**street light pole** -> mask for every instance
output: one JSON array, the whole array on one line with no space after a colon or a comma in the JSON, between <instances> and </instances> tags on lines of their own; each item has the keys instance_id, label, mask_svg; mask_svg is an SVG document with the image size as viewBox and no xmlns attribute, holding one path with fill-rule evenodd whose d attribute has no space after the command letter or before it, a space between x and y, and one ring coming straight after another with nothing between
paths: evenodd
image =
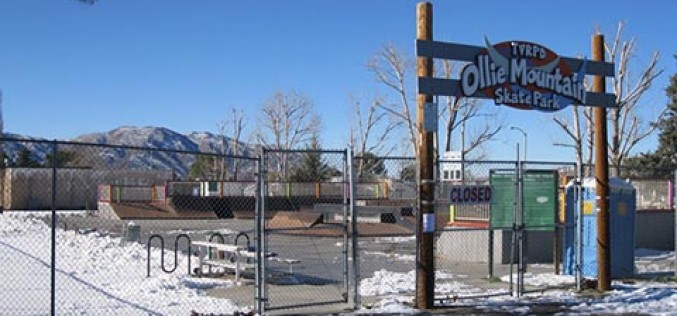
<instances>
[{"instance_id":1,"label":"street light pole","mask_svg":"<svg viewBox=\"0 0 677 316\"><path fill-rule=\"evenodd\" d=\"M519 161L519 150L518 153L518 166L517 170L518 188L518 202L520 218L518 222L519 226L518 241L519 241L518 246L519 260L518 267L518 297L523 293L523 282L524 274L526 271L527 265L527 261L525 249L528 249L526 244L528 243L527 239L528 231L525 230L524 207L524 166L527 159L527 134L522 128L511 126L509 130L516 130L523 134L524 140L524 157L522 161Z\"/></svg>"},{"instance_id":2,"label":"street light pole","mask_svg":"<svg viewBox=\"0 0 677 316\"><path fill-rule=\"evenodd\" d=\"M523 136L524 140L524 156L523 160L526 161L527 159L527 133L521 128L513 126L512 127L511 125L510 130L516 130L520 132Z\"/></svg>"}]
</instances>

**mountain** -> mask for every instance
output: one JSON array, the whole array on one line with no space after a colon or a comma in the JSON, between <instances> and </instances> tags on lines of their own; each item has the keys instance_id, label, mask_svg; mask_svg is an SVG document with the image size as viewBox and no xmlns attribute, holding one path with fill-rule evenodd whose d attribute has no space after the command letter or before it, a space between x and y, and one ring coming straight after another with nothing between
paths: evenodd
<instances>
[{"instance_id":1,"label":"mountain","mask_svg":"<svg viewBox=\"0 0 677 316\"><path fill-rule=\"evenodd\" d=\"M102 166L106 168L121 168L151 170L173 170L179 177L183 178L188 175L191 167L197 160L197 156L192 152L235 155L233 148L233 140L229 138L207 132L193 132L186 135L161 127L145 127L123 126L107 132L93 133L79 136L69 141L76 143L100 144L104 146L88 146L72 144L63 144L58 147L60 152L75 152L79 163L88 166ZM4 150L10 162L16 162L21 151L27 149L31 152L32 158L40 164L45 165L52 150L52 144L47 140L19 135L6 133L4 137L18 140L4 142ZM237 155L255 157L254 146L240 142ZM245 169L253 168L253 164L244 162L239 165ZM113 148L105 145L115 145L128 146L137 148ZM224 163L232 167L233 159L227 158ZM138 148L148 148L152 150L138 149Z\"/></svg>"}]
</instances>

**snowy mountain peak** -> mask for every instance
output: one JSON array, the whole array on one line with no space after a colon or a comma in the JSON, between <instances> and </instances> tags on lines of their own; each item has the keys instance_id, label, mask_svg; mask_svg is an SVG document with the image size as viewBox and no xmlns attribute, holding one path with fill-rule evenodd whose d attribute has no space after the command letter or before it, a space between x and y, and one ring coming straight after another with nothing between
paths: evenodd
<instances>
[{"instance_id":1,"label":"snowy mountain peak","mask_svg":"<svg viewBox=\"0 0 677 316\"><path fill-rule=\"evenodd\" d=\"M154 149L163 149L174 151L201 152L234 155L249 155L253 147L245 143L239 142L236 150L232 139L208 132L192 132L188 134L182 134L166 128L147 126L143 127L127 126L122 126L109 131L85 134L71 140L75 142L90 143L106 145L116 145ZM180 175L186 175L195 161L195 155L168 152L146 151L106 148L101 147L94 151L86 150L87 153L98 152L99 158L103 160L106 165L114 168L118 166L135 167L149 169L169 169L174 170ZM51 147L44 143L18 142L6 141L3 148L11 161L15 161L20 151L27 147L39 164L44 164ZM6 134L7 137L30 140L35 138L18 135Z\"/></svg>"}]
</instances>

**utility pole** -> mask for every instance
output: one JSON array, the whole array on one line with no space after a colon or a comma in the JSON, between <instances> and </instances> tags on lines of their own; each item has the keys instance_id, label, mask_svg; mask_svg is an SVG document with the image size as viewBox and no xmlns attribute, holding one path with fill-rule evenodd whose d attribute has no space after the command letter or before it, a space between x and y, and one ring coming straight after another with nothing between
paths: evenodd
<instances>
[{"instance_id":1,"label":"utility pole","mask_svg":"<svg viewBox=\"0 0 677 316\"><path fill-rule=\"evenodd\" d=\"M611 289L610 261L610 242L609 219L609 188L608 165L607 134L607 115L605 107L598 106L593 109L594 116L595 166L597 213L597 248L598 282L597 290L601 292L607 291ZM592 39L592 60L600 62L605 62L604 36L600 34L595 34ZM594 75L593 80L592 92L604 93L606 89L605 84L605 77L600 75Z\"/></svg>"},{"instance_id":2,"label":"utility pole","mask_svg":"<svg viewBox=\"0 0 677 316\"><path fill-rule=\"evenodd\" d=\"M434 297L434 258L433 247L435 220L434 211L434 132L424 129L424 109L427 103L433 102L433 96L429 94L417 94L417 123L420 142L418 147L419 167L419 210L417 218L417 238L416 293L416 307L420 309L429 309L433 307ZM432 40L432 4L428 2L417 3L417 40ZM417 57L417 71L418 77L433 77L433 62L431 57ZM434 231L429 230L431 224Z\"/></svg>"}]
</instances>

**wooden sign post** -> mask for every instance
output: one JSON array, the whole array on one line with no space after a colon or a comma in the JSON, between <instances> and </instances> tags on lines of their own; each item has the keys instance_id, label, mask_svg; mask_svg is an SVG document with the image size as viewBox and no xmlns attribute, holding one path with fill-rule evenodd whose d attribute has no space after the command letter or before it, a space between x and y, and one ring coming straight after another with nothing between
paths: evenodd
<instances>
[{"instance_id":1,"label":"wooden sign post","mask_svg":"<svg viewBox=\"0 0 677 316\"><path fill-rule=\"evenodd\" d=\"M602 107L597 107L593 109L594 127L594 147L595 169L597 208L597 250L598 280L597 289L601 292L611 290L610 246L609 197L608 159L607 138L607 117L606 108ZM600 34L595 34L592 39L592 56L594 61L604 62L604 37ZM605 77L597 75L593 77L593 92L601 93L605 93Z\"/></svg>"},{"instance_id":2,"label":"wooden sign post","mask_svg":"<svg viewBox=\"0 0 677 316\"><path fill-rule=\"evenodd\" d=\"M419 204L417 237L416 292L416 306L421 309L429 309L433 307L434 299L434 254L433 249L434 231L429 231L428 227L435 225L434 200L434 132L424 128L425 121L425 106L433 101L432 94L418 93L417 98L417 123L419 134L418 156L419 166ZM432 37L432 7L430 3L425 2L417 4L417 39L431 41ZM428 78L433 76L433 62L431 57L419 56L417 60L417 72L419 78Z\"/></svg>"}]
</instances>

